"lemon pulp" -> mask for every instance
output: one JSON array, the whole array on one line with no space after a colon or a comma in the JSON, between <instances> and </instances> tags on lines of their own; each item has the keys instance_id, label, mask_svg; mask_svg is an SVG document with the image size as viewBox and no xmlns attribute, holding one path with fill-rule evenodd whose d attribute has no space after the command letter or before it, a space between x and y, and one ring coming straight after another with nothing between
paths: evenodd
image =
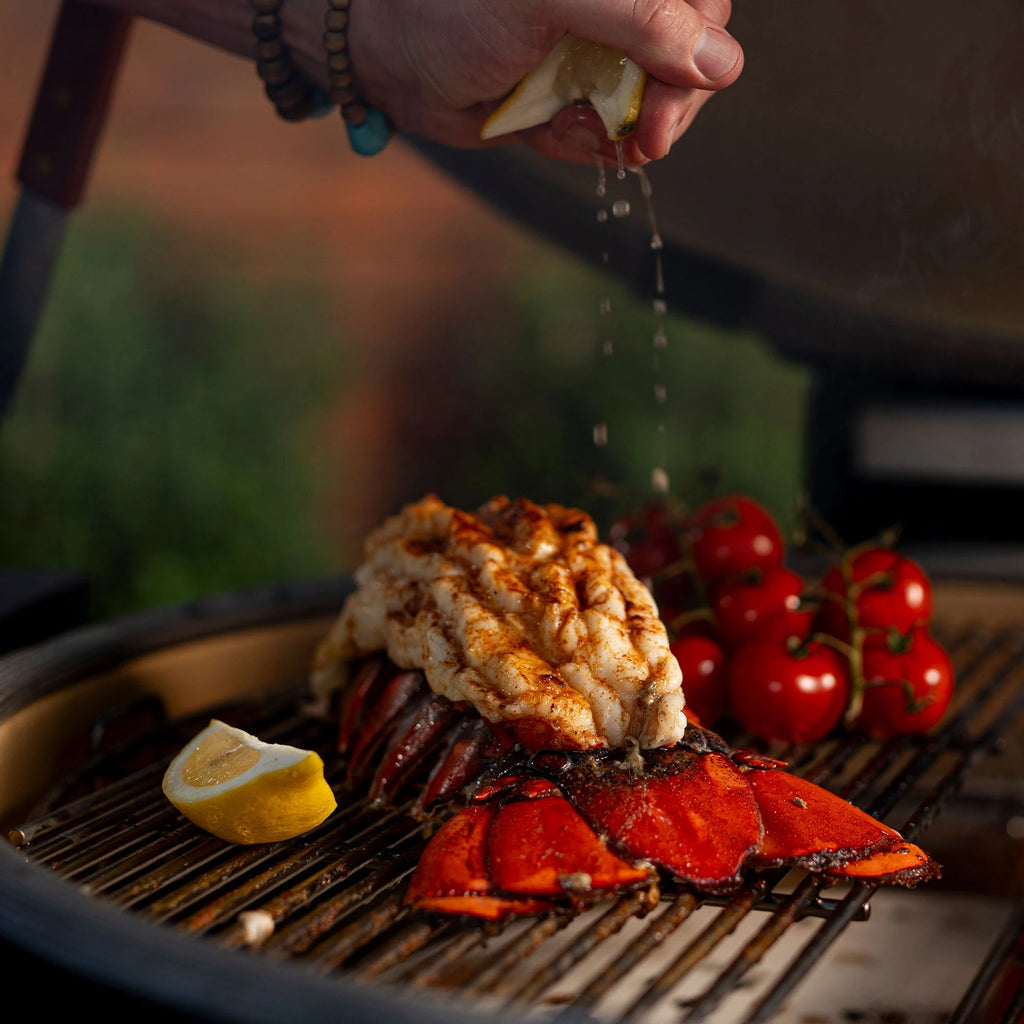
<instances>
[{"instance_id":1,"label":"lemon pulp","mask_svg":"<svg viewBox=\"0 0 1024 1024\"><path fill-rule=\"evenodd\" d=\"M315 752L281 744L268 743L214 718L170 763L161 784L166 797L190 822L228 842L247 844L274 842L298 836L322 823L337 806L333 792L324 778L323 761Z\"/></svg>"},{"instance_id":2,"label":"lemon pulp","mask_svg":"<svg viewBox=\"0 0 1024 1024\"><path fill-rule=\"evenodd\" d=\"M599 114L610 140L620 140L635 131L647 77L646 73L622 52L604 45L565 35L541 64L521 80L509 96L484 124L481 135L485 139L526 129L546 122L571 103L587 100Z\"/></svg>"}]
</instances>

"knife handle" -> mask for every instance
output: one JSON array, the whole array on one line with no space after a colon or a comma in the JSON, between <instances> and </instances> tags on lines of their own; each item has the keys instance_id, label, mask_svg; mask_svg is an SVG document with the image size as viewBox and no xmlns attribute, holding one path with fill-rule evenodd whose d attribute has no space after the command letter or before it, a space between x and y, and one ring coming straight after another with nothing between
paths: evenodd
<instances>
[{"instance_id":1,"label":"knife handle","mask_svg":"<svg viewBox=\"0 0 1024 1024\"><path fill-rule=\"evenodd\" d=\"M67 210L78 204L84 189L94 148L101 132L131 22L131 16L82 0L63 0L16 175L22 184Z\"/></svg>"}]
</instances>

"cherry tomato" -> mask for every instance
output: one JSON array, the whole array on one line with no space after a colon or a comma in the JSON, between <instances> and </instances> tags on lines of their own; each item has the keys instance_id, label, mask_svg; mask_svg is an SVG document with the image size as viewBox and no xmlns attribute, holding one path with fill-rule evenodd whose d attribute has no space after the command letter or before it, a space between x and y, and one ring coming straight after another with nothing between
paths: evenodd
<instances>
[{"instance_id":1,"label":"cherry tomato","mask_svg":"<svg viewBox=\"0 0 1024 1024\"><path fill-rule=\"evenodd\" d=\"M750 638L771 639L781 643L793 635L802 640L808 636L815 614L814 608L805 607L802 600L806 583L798 573L781 566L736 577L728 577L715 582L711 588L711 607L714 614L717 635L728 649L735 649Z\"/></svg>"},{"instance_id":2,"label":"cherry tomato","mask_svg":"<svg viewBox=\"0 0 1024 1024\"><path fill-rule=\"evenodd\" d=\"M677 528L671 520L668 510L660 505L648 505L637 514L624 515L617 520L610 529L611 543L622 553L633 572L641 579L648 579L683 557L682 549Z\"/></svg>"},{"instance_id":3,"label":"cherry tomato","mask_svg":"<svg viewBox=\"0 0 1024 1024\"><path fill-rule=\"evenodd\" d=\"M741 574L755 568L765 569L781 566L784 555L784 543L777 522L760 503L741 495L731 495L707 503L696 512L691 520L689 533L694 564L698 575L707 582L727 576Z\"/></svg>"},{"instance_id":4,"label":"cherry tomato","mask_svg":"<svg viewBox=\"0 0 1024 1024\"><path fill-rule=\"evenodd\" d=\"M866 686L860 711L854 724L872 736L881 737L926 732L940 721L949 705L954 690L954 673L948 653L921 626L906 636L878 633L868 634L863 645L862 672Z\"/></svg>"},{"instance_id":5,"label":"cherry tomato","mask_svg":"<svg viewBox=\"0 0 1024 1024\"><path fill-rule=\"evenodd\" d=\"M685 634L671 643L670 650L678 660L682 673L682 688L686 701L686 710L693 711L702 726L710 727L724 715L727 703L725 674L726 656L721 646L713 640L698 633Z\"/></svg>"},{"instance_id":6,"label":"cherry tomato","mask_svg":"<svg viewBox=\"0 0 1024 1024\"><path fill-rule=\"evenodd\" d=\"M850 589L847 593L840 567L836 565L828 571L821 582L824 593L819 620L821 630L843 640L849 639L849 626L844 602L847 594L852 601L859 626L868 629L894 630L905 635L915 628L929 623L932 612L933 600L931 584L923 570L915 561L890 547L869 547L854 556L848 568Z\"/></svg>"},{"instance_id":7,"label":"cherry tomato","mask_svg":"<svg viewBox=\"0 0 1024 1024\"><path fill-rule=\"evenodd\" d=\"M727 673L727 692L730 709L742 726L753 735L764 740L794 743L814 742L824 738L836 727L847 708L850 694L849 672L845 661L835 650L817 640L798 645L754 640L745 644L729 658Z\"/></svg>"}]
</instances>

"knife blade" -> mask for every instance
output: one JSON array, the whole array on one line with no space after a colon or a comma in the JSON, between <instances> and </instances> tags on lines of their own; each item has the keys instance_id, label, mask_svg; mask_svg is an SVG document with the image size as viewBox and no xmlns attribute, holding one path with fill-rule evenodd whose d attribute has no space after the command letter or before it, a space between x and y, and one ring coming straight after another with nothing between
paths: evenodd
<instances>
[{"instance_id":1,"label":"knife blade","mask_svg":"<svg viewBox=\"0 0 1024 1024\"><path fill-rule=\"evenodd\" d=\"M97 142L102 131L132 21L131 16L82 0L64 0L59 11L16 174L21 190L10 223L0 264L0 424L14 397L48 293L65 234L68 216L82 198Z\"/></svg>"}]
</instances>

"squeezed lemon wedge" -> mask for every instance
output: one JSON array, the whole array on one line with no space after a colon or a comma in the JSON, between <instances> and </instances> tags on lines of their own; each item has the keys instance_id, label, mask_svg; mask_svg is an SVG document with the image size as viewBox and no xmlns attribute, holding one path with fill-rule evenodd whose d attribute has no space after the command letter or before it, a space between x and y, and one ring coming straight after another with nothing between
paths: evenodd
<instances>
[{"instance_id":1,"label":"squeezed lemon wedge","mask_svg":"<svg viewBox=\"0 0 1024 1024\"><path fill-rule=\"evenodd\" d=\"M487 139L546 123L567 105L583 100L588 100L600 116L610 140L620 140L635 131L648 74L623 53L610 47L565 35L539 66L524 77L484 124L480 137Z\"/></svg>"},{"instance_id":2,"label":"squeezed lemon wedge","mask_svg":"<svg viewBox=\"0 0 1024 1024\"><path fill-rule=\"evenodd\" d=\"M161 784L165 796L185 817L204 830L227 841L239 844L269 843L295 837L322 823L337 807L335 796L325 779L322 759L313 751L263 741L242 730L215 719L172 759Z\"/></svg>"}]
</instances>

